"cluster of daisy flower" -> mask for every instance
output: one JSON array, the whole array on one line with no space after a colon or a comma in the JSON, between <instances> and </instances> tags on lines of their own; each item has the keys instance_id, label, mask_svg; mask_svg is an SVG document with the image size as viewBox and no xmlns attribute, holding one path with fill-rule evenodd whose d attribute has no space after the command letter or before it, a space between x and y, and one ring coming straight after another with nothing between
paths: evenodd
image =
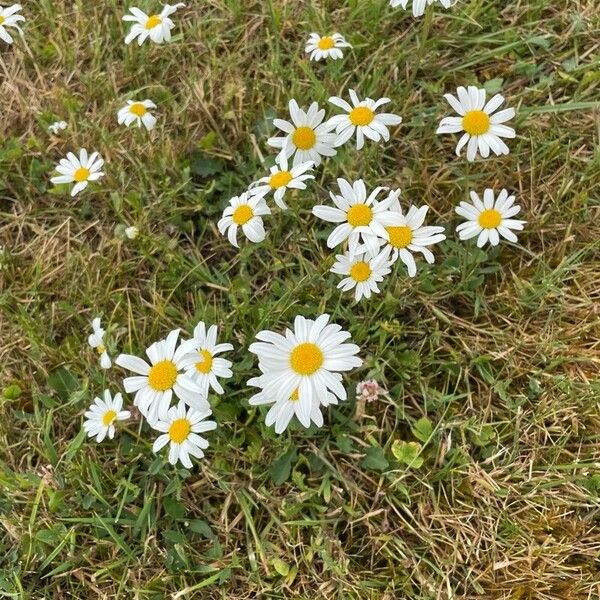
<instances>
[{"instance_id":1,"label":"cluster of daisy flower","mask_svg":"<svg viewBox=\"0 0 600 600\"><path fill-rule=\"evenodd\" d=\"M199 321L190 340L179 340L180 330L172 330L165 339L153 343L146 350L147 361L135 355L119 354L114 363L134 374L123 380L124 392L134 395L134 404L156 435L153 447L155 454L169 444L168 460L172 465L181 462L187 469L192 467L191 457L202 458L209 442L199 434L216 429L217 423L209 418L212 414L208 393L223 394L224 390L219 380L233 377L232 362L218 355L234 349L230 343L217 343L217 326L207 326ZM347 342L351 335L336 324L329 323L329 315L322 315L315 320L296 317L293 330L287 329L284 336L272 331L260 331L248 350L257 355L261 376L248 380L248 385L261 390L249 399L250 406L271 405L265 420L267 426L275 426L276 433L281 434L288 426L294 415L306 429L312 424L322 427L324 422L321 408L336 404L347 397L342 381L342 373L362 365L358 346ZM102 399L98 397L85 413L84 431L98 442L115 437L115 424L131 418L131 412L123 409L123 398L120 391L113 396L105 389ZM88 344L99 354L101 367L108 370L112 364L105 345L105 332L98 317L92 321L92 333L89 337Z\"/></svg>"}]
</instances>

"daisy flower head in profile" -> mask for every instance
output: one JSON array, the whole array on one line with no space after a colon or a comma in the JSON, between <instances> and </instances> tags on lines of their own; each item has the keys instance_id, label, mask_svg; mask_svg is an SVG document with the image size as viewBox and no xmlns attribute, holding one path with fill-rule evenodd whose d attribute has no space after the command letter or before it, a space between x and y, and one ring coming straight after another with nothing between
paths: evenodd
<instances>
[{"instance_id":1,"label":"daisy flower head in profile","mask_svg":"<svg viewBox=\"0 0 600 600\"><path fill-rule=\"evenodd\" d=\"M284 195L288 189L293 189L306 190L306 180L314 179L314 175L310 174L313 169L313 163L310 161L298 165L289 169L288 160L283 156L279 156L277 160L277 164L270 169L270 174L251 184L249 191L249 195L254 196L264 197L272 191L275 202L281 209L286 210L288 207L284 200Z\"/></svg>"},{"instance_id":2,"label":"daisy flower head in profile","mask_svg":"<svg viewBox=\"0 0 600 600\"><path fill-rule=\"evenodd\" d=\"M429 264L433 264L435 260L434 256L429 247L446 239L443 226L423 226L429 207L425 205L420 207L411 206L406 215L403 214L398 197L396 196L389 210L400 216L400 223L386 228L385 246L391 251L391 259L393 263L399 258L407 266L409 277L414 277L417 272L417 268L413 253L421 253Z\"/></svg>"},{"instance_id":3,"label":"daisy flower head in profile","mask_svg":"<svg viewBox=\"0 0 600 600\"><path fill-rule=\"evenodd\" d=\"M13 38L6 29L8 27L14 27L23 36L23 32L18 23L25 21L25 17L17 13L22 10L22 6L19 4L14 4L9 7L4 8L0 5L0 39L9 44L13 43Z\"/></svg>"},{"instance_id":4,"label":"daisy flower head in profile","mask_svg":"<svg viewBox=\"0 0 600 600\"><path fill-rule=\"evenodd\" d=\"M48 131L54 134L54 135L58 135L61 131L66 130L68 126L67 122L63 121L57 121L48 126Z\"/></svg>"},{"instance_id":5,"label":"daisy flower head in profile","mask_svg":"<svg viewBox=\"0 0 600 600\"><path fill-rule=\"evenodd\" d=\"M193 339L186 343L191 351L183 359L184 368L188 376L203 389L204 393L208 396L209 386L218 394L224 394L223 389L217 378L231 378L233 374L231 370L232 362L216 355L233 350L233 346L228 343L217 344L218 327L212 324L207 330L205 323L201 321L195 326Z\"/></svg>"},{"instance_id":6,"label":"daisy flower head in profile","mask_svg":"<svg viewBox=\"0 0 600 600\"><path fill-rule=\"evenodd\" d=\"M149 131L153 129L156 123L157 119L149 110L157 107L151 100L147 99L142 101L134 101L128 100L126 105L119 110L117 114L117 119L119 124L123 124L128 127L135 122L139 128L144 124L144 127Z\"/></svg>"},{"instance_id":7,"label":"daisy flower head in profile","mask_svg":"<svg viewBox=\"0 0 600 600\"><path fill-rule=\"evenodd\" d=\"M123 16L121 20L134 23L125 39L125 44L129 44L136 38L140 47L147 38L158 44L171 41L171 31L175 25L170 16L180 8L185 7L185 3L178 3L174 5L165 4L160 14L148 15L136 7L132 7L128 10L133 14Z\"/></svg>"},{"instance_id":8,"label":"daisy flower head in profile","mask_svg":"<svg viewBox=\"0 0 600 600\"><path fill-rule=\"evenodd\" d=\"M291 122L280 119L274 119L272 123L286 135L268 138L267 144L280 150L279 156L288 159L293 156L293 167L297 166L310 161L317 167L321 164L322 156L332 157L337 153L334 147L336 136L332 131L333 127L328 120L324 122L325 116L325 109L320 109L317 103L313 102L307 111L300 109L296 100L292 99L289 103Z\"/></svg>"},{"instance_id":9,"label":"daisy flower head in profile","mask_svg":"<svg viewBox=\"0 0 600 600\"><path fill-rule=\"evenodd\" d=\"M83 428L89 437L96 437L96 442L102 442L108 436L109 439L113 439L115 434L115 422L128 419L131 415L129 411L122 411L123 400L120 393L115 394L114 398L111 398L110 390L104 390L103 399L96 397L93 403L85 413L86 420L84 421Z\"/></svg>"},{"instance_id":10,"label":"daisy flower head in profile","mask_svg":"<svg viewBox=\"0 0 600 600\"><path fill-rule=\"evenodd\" d=\"M399 215L388 210L396 196L392 193L387 199L380 202L375 201L376 197L385 188L377 187L368 197L364 180L358 180L351 184L343 178L337 180L341 195L330 192L330 196L335 206L318 205L313 208L313 214L322 220L338 224L328 238L327 242L328 248L333 248L348 239L350 252L355 252L361 240L366 250L374 254L378 254L380 243L379 238L385 238L386 234L385 227L400 223Z\"/></svg>"},{"instance_id":11,"label":"daisy flower head in profile","mask_svg":"<svg viewBox=\"0 0 600 600\"><path fill-rule=\"evenodd\" d=\"M87 149L81 149L78 158L74 153L69 152L66 158L61 159L55 170L61 175L50 178L52 183L57 184L75 183L71 191L71 196L73 197L86 188L89 182L97 181L104 176L104 172L100 170L104 164L104 161L97 151L88 156Z\"/></svg>"},{"instance_id":12,"label":"daisy flower head in profile","mask_svg":"<svg viewBox=\"0 0 600 600\"><path fill-rule=\"evenodd\" d=\"M523 230L526 221L513 219L521 210L520 206L515 204L515 195L509 195L507 189L502 189L496 198L493 190L489 188L484 191L483 202L475 191L470 191L471 204L463 201L454 211L467 220L456 227L460 240L467 240L477 236L477 246L481 248L488 242L493 246L499 245L500 236L515 244L519 240L514 232Z\"/></svg>"},{"instance_id":13,"label":"daisy flower head in profile","mask_svg":"<svg viewBox=\"0 0 600 600\"><path fill-rule=\"evenodd\" d=\"M272 405L267 414L265 420L265 424L269 427L274 425L276 434L282 434L288 426L294 414L306 429L313 423L318 427L322 427L324 422L321 410L321 406L337 405L338 403L336 396L328 392L324 399L313 398L310 411L310 417L307 425L303 405L300 403L299 390L294 390L288 398L277 400L275 397L266 395L263 389L264 385L264 376L253 378L248 381L248 385L262 389L248 400L251 406Z\"/></svg>"},{"instance_id":14,"label":"daisy flower head in profile","mask_svg":"<svg viewBox=\"0 0 600 600\"><path fill-rule=\"evenodd\" d=\"M305 46L305 52L310 55L310 60L318 61L329 58L335 60L343 58L343 53L342 48L353 48L340 33L335 33L331 35L321 36L317 33L312 32Z\"/></svg>"},{"instance_id":15,"label":"daisy flower head in profile","mask_svg":"<svg viewBox=\"0 0 600 600\"><path fill-rule=\"evenodd\" d=\"M226 235L233 246L239 247L237 240L237 230L241 227L243 233L251 242L258 243L263 241L266 235L263 223L262 215L272 214L263 197L259 196L250 196L247 191L239 196L231 198L229 206L225 208L222 216L217 225L219 230L222 235Z\"/></svg>"},{"instance_id":16,"label":"daisy flower head in profile","mask_svg":"<svg viewBox=\"0 0 600 600\"><path fill-rule=\"evenodd\" d=\"M208 441L198 434L217 429L216 421L204 420L211 415L210 409L200 410L193 408L186 409L185 403L181 400L177 406L171 407L165 417L151 425L156 430L162 432L153 444L153 452L157 453L168 444L170 444L168 458L169 463L175 465L179 460L187 469L192 468L191 456L198 458L204 458L204 451L209 445Z\"/></svg>"},{"instance_id":17,"label":"daisy flower head in profile","mask_svg":"<svg viewBox=\"0 0 600 600\"><path fill-rule=\"evenodd\" d=\"M261 331L255 337L260 341L250 344L249 351L257 355L262 376L261 383L263 394L270 400L277 402L292 400L296 402L294 413L306 428L310 425L314 402L321 402L329 397L329 393L342 400L346 400L346 391L341 381L341 373L362 366L362 361L357 355L360 350L355 344L345 343L350 337L350 333L342 330L341 326L329 323L329 315L323 314L315 320L307 319L301 316L296 317L293 330L287 329L284 335L269 331Z\"/></svg>"},{"instance_id":18,"label":"daisy flower head in profile","mask_svg":"<svg viewBox=\"0 0 600 600\"><path fill-rule=\"evenodd\" d=\"M426 5L431 5L437 2L441 3L444 8L449 8L458 0L412 0L412 8L413 16L417 17L423 15L425 11ZM408 7L409 0L390 0L390 6L394 8L400 6L404 9Z\"/></svg>"},{"instance_id":19,"label":"daisy flower head in profile","mask_svg":"<svg viewBox=\"0 0 600 600\"><path fill-rule=\"evenodd\" d=\"M123 382L126 393L135 393L134 405L139 407L141 413L152 424L158 420L166 418L174 395L190 407L200 411L210 410L210 406L207 401L203 389L188 376L182 372L184 366L183 358L189 351L189 345L181 344L177 347L179 328L170 332L166 339L153 343L146 351L150 364L135 355L120 354L115 361L117 365L135 373L135 376L125 378Z\"/></svg>"},{"instance_id":20,"label":"daisy flower head in profile","mask_svg":"<svg viewBox=\"0 0 600 600\"><path fill-rule=\"evenodd\" d=\"M467 143L467 161L474 161L478 152L483 158L487 158L492 151L496 156L509 154L509 148L501 138L515 138L516 134L514 129L503 124L515 116L515 111L512 107L495 112L504 102L504 97L500 94L496 94L486 103L486 90L472 85L466 88L461 86L457 88L457 97L451 94L445 94L444 97L459 116L442 118L436 133L443 134L464 132L459 141L456 148L456 153L459 157L462 149Z\"/></svg>"},{"instance_id":21,"label":"daisy flower head in profile","mask_svg":"<svg viewBox=\"0 0 600 600\"><path fill-rule=\"evenodd\" d=\"M97 352L100 358L100 364L103 369L109 369L112 363L104 343L105 330L101 326L101 319L98 317L93 319L92 324L91 322L93 332L88 336L88 345Z\"/></svg>"},{"instance_id":22,"label":"daisy flower head in profile","mask_svg":"<svg viewBox=\"0 0 600 600\"><path fill-rule=\"evenodd\" d=\"M330 125L336 128L336 136L335 145L339 146L345 143L356 133L356 146L358 150L363 148L365 141L365 137L376 142L383 140L388 142L390 138L388 127L398 125L403 121L400 116L389 113L377 113L378 108L392 101L388 98L383 98L376 101L368 98L361 101L353 89L348 89L352 105L342 98L333 96L328 101L346 112L345 114L337 115L329 120Z\"/></svg>"},{"instance_id":23,"label":"daisy flower head in profile","mask_svg":"<svg viewBox=\"0 0 600 600\"><path fill-rule=\"evenodd\" d=\"M348 252L342 255L336 255L336 261L330 271L346 277L336 286L343 291L348 291L354 289L354 296L356 301L360 301L363 297L369 299L372 294L380 291L378 285L391 271L390 250L385 248L376 255L366 252L358 254Z\"/></svg>"}]
</instances>

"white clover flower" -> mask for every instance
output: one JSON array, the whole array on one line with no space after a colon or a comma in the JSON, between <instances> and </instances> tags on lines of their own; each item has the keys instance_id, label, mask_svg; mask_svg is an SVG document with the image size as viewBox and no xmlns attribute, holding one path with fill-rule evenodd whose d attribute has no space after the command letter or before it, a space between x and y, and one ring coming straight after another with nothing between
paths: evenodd
<instances>
[{"instance_id":1,"label":"white clover flower","mask_svg":"<svg viewBox=\"0 0 600 600\"><path fill-rule=\"evenodd\" d=\"M356 146L358 150L363 148L365 141L365 137L376 142L383 140L388 142L390 138L388 127L398 125L403 121L400 116L389 113L376 113L377 109L391 101L389 98L382 98L376 101L370 98L361 101L353 89L348 89L352 104L339 97L330 97L329 102L344 110L346 114L333 116L328 123L336 129L337 136L334 145L339 146L345 143L356 133L357 142Z\"/></svg>"},{"instance_id":2,"label":"white clover flower","mask_svg":"<svg viewBox=\"0 0 600 600\"><path fill-rule=\"evenodd\" d=\"M222 235L226 235L233 246L239 247L237 240L237 231L240 226L244 234L251 242L258 243L263 241L266 235L263 223L262 216L272 213L261 196L251 196L246 192L238 197L233 197L230 201L230 205L226 207L220 220L217 225L219 230Z\"/></svg>"},{"instance_id":3,"label":"white clover flower","mask_svg":"<svg viewBox=\"0 0 600 600\"><path fill-rule=\"evenodd\" d=\"M60 175L51 178L51 182L55 184L75 183L71 192L71 196L74 196L86 188L89 182L96 181L105 175L100 170L104 164L104 161L98 152L93 152L89 157L86 148L80 150L79 158L71 152L68 153L66 158L61 159L55 169Z\"/></svg>"},{"instance_id":4,"label":"white clover flower","mask_svg":"<svg viewBox=\"0 0 600 600\"><path fill-rule=\"evenodd\" d=\"M323 36L313 32L306 43L305 52L310 55L310 60L318 61L329 58L335 60L343 58L342 48L353 48L340 33L335 33L331 35Z\"/></svg>"},{"instance_id":5,"label":"white clover flower","mask_svg":"<svg viewBox=\"0 0 600 600\"><path fill-rule=\"evenodd\" d=\"M309 161L289 169L288 161L284 156L280 156L277 161L277 165L271 167L269 175L260 179L252 184L248 191L249 195L264 198L268 193L273 192L273 196L276 204L285 211L288 207L283 199L287 189L293 189L306 190L306 180L314 179L314 175L307 173L313 170L313 163Z\"/></svg>"},{"instance_id":6,"label":"white clover flower","mask_svg":"<svg viewBox=\"0 0 600 600\"><path fill-rule=\"evenodd\" d=\"M128 239L133 240L137 238L139 234L139 228L135 226L127 226L124 231L125 235Z\"/></svg>"},{"instance_id":7,"label":"white clover flower","mask_svg":"<svg viewBox=\"0 0 600 600\"><path fill-rule=\"evenodd\" d=\"M517 220L512 218L521 211L521 206L514 205L515 195L509 196L507 189L502 189L495 200L493 190L489 188L484 191L483 203L475 191L470 192L472 203L463 202L455 209L456 213L465 218L466 222L459 224L456 229L461 240L467 240L477 236L477 246L481 248L488 242L493 246L499 245L500 236L515 244L518 240L513 230L521 231L527 221Z\"/></svg>"},{"instance_id":8,"label":"white clover flower","mask_svg":"<svg viewBox=\"0 0 600 600\"><path fill-rule=\"evenodd\" d=\"M104 390L103 400L97 397L94 400L94 402L85 413L86 420L82 426L89 437L96 437L96 442L101 442L107 437L113 440L115 432L115 422L128 419L131 415L129 411L123 411L122 408L123 401L120 393L115 394L114 399L111 396L109 390Z\"/></svg>"},{"instance_id":9,"label":"white clover flower","mask_svg":"<svg viewBox=\"0 0 600 600\"><path fill-rule=\"evenodd\" d=\"M12 44L14 40L5 27L14 27L23 36L23 32L17 23L25 21L25 17L16 13L22 10L22 6L19 4L15 4L6 8L0 7L0 39L9 44Z\"/></svg>"},{"instance_id":10,"label":"white clover flower","mask_svg":"<svg viewBox=\"0 0 600 600\"><path fill-rule=\"evenodd\" d=\"M333 156L338 152L334 149L336 134L331 131L333 127L328 120L324 122L325 116L325 109L319 110L318 103L313 102L307 111L301 110L293 98L289 103L289 110L292 122L274 118L273 123L276 127L284 132L285 136L273 137L269 138L267 142L270 146L280 149L279 157L289 158L293 156L293 166L295 167L310 161L317 167L321 164L322 156Z\"/></svg>"},{"instance_id":11,"label":"white clover flower","mask_svg":"<svg viewBox=\"0 0 600 600\"><path fill-rule=\"evenodd\" d=\"M140 47L147 38L156 43L160 44L171 40L171 30L175 27L174 23L169 17L180 8L185 7L185 3L178 3L174 5L166 4L160 14L148 15L136 7L129 8L131 15L126 15L122 17L123 21L134 23L125 39L125 44L130 44L133 40L137 38Z\"/></svg>"},{"instance_id":12,"label":"white clover flower","mask_svg":"<svg viewBox=\"0 0 600 600\"><path fill-rule=\"evenodd\" d=\"M88 336L88 343L90 347L96 350L100 358L100 364L103 369L109 369L111 366L111 360L107 352L104 342L105 331L101 326L101 319L98 317L93 319L92 326L93 333Z\"/></svg>"},{"instance_id":13,"label":"white clover flower","mask_svg":"<svg viewBox=\"0 0 600 600\"><path fill-rule=\"evenodd\" d=\"M117 119L119 124L123 124L128 127L135 122L139 128L144 124L144 127L149 131L153 129L157 120L151 113L149 109L156 108L156 106L151 100L147 99L142 101L134 101L128 100L126 105L119 110L117 114Z\"/></svg>"},{"instance_id":14,"label":"white clover flower","mask_svg":"<svg viewBox=\"0 0 600 600\"><path fill-rule=\"evenodd\" d=\"M67 122L63 121L57 121L53 123L48 127L48 131L52 132L54 135L58 135L61 131L67 129L68 125Z\"/></svg>"},{"instance_id":15,"label":"white clover flower","mask_svg":"<svg viewBox=\"0 0 600 600\"><path fill-rule=\"evenodd\" d=\"M501 138L516 138L515 130L503 124L515 116L515 110L510 108L495 112L504 103L504 97L498 93L486 103L486 90L471 86L467 88L457 87L458 98L451 94L445 94L445 98L454 110L458 113L459 117L446 117L441 121L436 133L441 134L464 132L456 147L456 153L459 157L464 145L468 143L467 148L467 161L474 161L478 152L484 159L490 155L490 149L496 156L509 154L509 149Z\"/></svg>"}]
</instances>

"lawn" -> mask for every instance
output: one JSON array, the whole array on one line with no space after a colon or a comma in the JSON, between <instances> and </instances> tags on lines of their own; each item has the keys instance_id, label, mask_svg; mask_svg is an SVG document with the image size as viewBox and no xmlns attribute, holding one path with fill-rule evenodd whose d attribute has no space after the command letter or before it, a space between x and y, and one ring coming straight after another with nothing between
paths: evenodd
<instances>
[{"instance_id":1,"label":"lawn","mask_svg":"<svg viewBox=\"0 0 600 600\"><path fill-rule=\"evenodd\" d=\"M433 599L442 598L587 599L600 597L600 299L599 10L595 0L461 0L447 11L437 2L421 19L382 0L191 0L172 17L176 24L171 44L123 44L129 25L120 20L131 5L158 13L161 2L38 0L24 3L24 34L10 46L0 41L0 583L0 596L10 598ZM209 397L218 426L204 457L188 470L152 453L153 434L137 413L112 439L98 444L82 432L83 412L105 388L122 392L123 368L103 371L87 342L92 318L102 316L110 354L137 354L178 327L189 337L198 320L219 324L220 340L233 343L234 377L224 382L225 395ZM266 217L267 240L234 248L215 226L229 200L266 172L277 152L266 145L274 117L288 118L287 103L293 97L304 107L314 100L335 115L329 96L347 96L348 87L373 98L390 97L389 111L404 117L387 144L368 143L359 154L350 142L321 166L308 190L285 197L291 210ZM340 277L329 272L336 256L325 244L332 227L311 214L312 206L326 203L338 177L402 189L401 204L429 204L428 224L445 225L447 240L436 247L433 266L420 259L415 279L399 261L375 297L359 302L336 288ZM324 427L305 429L296 421L280 436L264 424L266 408L249 406L248 379L259 375L256 359L247 349L261 329L283 332L298 314L314 319L325 312L351 333L365 364L344 377L349 399L324 411ZM482 85L490 94L501 92L517 111L509 155L470 162L454 153L457 135L436 136L438 121L453 113L442 96L460 85ZM514 192L527 224L517 243L481 248L457 238L455 205L487 187ZM49 183L57 161L82 147L100 152L106 161L104 179L72 199L67 188ZM303 46L311 31L343 33L352 45L340 62L308 62ZM117 110L133 98L150 98L157 104L155 131L117 125ZM371 402L356 398L357 383L373 378L388 392ZM50 136L47 126L58 118L70 128ZM141 232L133 241L123 233L131 225Z\"/></svg>"}]
</instances>

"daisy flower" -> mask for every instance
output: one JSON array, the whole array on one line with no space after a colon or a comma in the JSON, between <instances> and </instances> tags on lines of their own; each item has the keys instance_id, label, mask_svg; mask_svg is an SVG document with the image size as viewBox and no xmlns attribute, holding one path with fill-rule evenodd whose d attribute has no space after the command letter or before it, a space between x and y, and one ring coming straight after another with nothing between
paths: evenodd
<instances>
[{"instance_id":1,"label":"daisy flower","mask_svg":"<svg viewBox=\"0 0 600 600\"><path fill-rule=\"evenodd\" d=\"M320 165L322 156L334 156L337 152L334 147L336 135L330 131L334 128L329 121L323 123L325 116L325 109L319 110L318 103L313 102L306 112L300 109L295 99L289 101L289 110L292 121L291 123L281 119L274 119L272 123L286 134L284 136L268 138L267 144L273 147L281 149L279 156L287 158L294 156L293 167L298 166L309 161L313 162L316 168Z\"/></svg>"},{"instance_id":2,"label":"daisy flower","mask_svg":"<svg viewBox=\"0 0 600 600\"><path fill-rule=\"evenodd\" d=\"M478 235L477 246L481 248L488 242L493 246L499 245L500 235L512 243L517 243L517 237L512 230L523 230L526 221L512 219L521 211L520 205L514 205L515 195L509 196L506 189L502 189L495 199L493 190L488 188L483 193L483 203L475 191L470 192L472 203L462 202L455 209L456 213L468 220L455 228L461 240L467 240Z\"/></svg>"},{"instance_id":3,"label":"daisy flower","mask_svg":"<svg viewBox=\"0 0 600 600\"><path fill-rule=\"evenodd\" d=\"M412 8L413 16L417 17L423 15L425 11L426 6L434 4L434 2L438 1L446 8L450 8L456 0L412 0ZM409 0L390 0L390 7L396 7L400 6L406 10Z\"/></svg>"},{"instance_id":4,"label":"daisy flower","mask_svg":"<svg viewBox=\"0 0 600 600\"><path fill-rule=\"evenodd\" d=\"M120 421L128 419L131 415L129 411L122 411L123 400L121 393L116 393L113 400L109 390L105 390L103 395L104 399L96 397L93 403L85 413L86 420L82 426L89 437L96 437L96 442L102 442L107 435L109 439L114 439L115 429L114 421Z\"/></svg>"},{"instance_id":5,"label":"daisy flower","mask_svg":"<svg viewBox=\"0 0 600 600\"><path fill-rule=\"evenodd\" d=\"M277 162L278 164L270 168L270 175L266 176L251 184L249 191L249 195L264 197L272 191L274 195L274 199L277 205L284 210L288 208L283 199L287 189L298 189L303 190L307 187L304 182L311 179L315 176L306 172L313 170L313 163L310 161L289 169L288 164L288 160L283 156L279 156Z\"/></svg>"},{"instance_id":6,"label":"daisy flower","mask_svg":"<svg viewBox=\"0 0 600 600\"><path fill-rule=\"evenodd\" d=\"M338 399L332 394L328 392L322 403L319 399L314 398L311 405L309 424L305 425L305 421L299 400L299 391L295 389L288 398L278 400L274 397L266 395L262 389L264 385L264 376L248 380L248 385L261 388L261 391L253 396L249 400L249 405L256 406L272 404L265 418L265 424L269 427L275 424L275 433L280 434L284 432L295 414L299 421L302 415L304 422L300 421L305 427L309 427L312 421L317 427L322 427L324 422L321 410L321 406L338 405Z\"/></svg>"},{"instance_id":7,"label":"daisy flower","mask_svg":"<svg viewBox=\"0 0 600 600\"><path fill-rule=\"evenodd\" d=\"M139 102L128 100L127 105L121 108L117 113L118 123L123 124L128 127L135 122L140 128L143 124L148 131L153 129L157 120L148 109L156 108L156 105L148 99Z\"/></svg>"},{"instance_id":8,"label":"daisy flower","mask_svg":"<svg viewBox=\"0 0 600 600\"><path fill-rule=\"evenodd\" d=\"M68 126L68 124L64 121L57 121L53 123L48 127L48 131L52 132L54 135L58 135L60 131L65 130Z\"/></svg>"},{"instance_id":9,"label":"daisy flower","mask_svg":"<svg viewBox=\"0 0 600 600\"><path fill-rule=\"evenodd\" d=\"M381 140L388 141L390 137L388 126L399 125L402 121L402 117L389 113L376 113L378 108L391 101L387 98L383 98L376 101L369 98L361 101L353 89L348 89L352 104L339 97L330 97L328 101L343 110L348 114L336 115L329 120L329 124L336 129L336 135L335 146L340 146L349 140L356 131L357 147L358 151L364 146L365 137L376 142Z\"/></svg>"},{"instance_id":10,"label":"daisy flower","mask_svg":"<svg viewBox=\"0 0 600 600\"><path fill-rule=\"evenodd\" d=\"M153 445L153 452L158 453L165 445L170 444L168 459L170 464L175 465L179 460L187 469L192 468L192 463L190 459L190 455L201 459L204 455L204 451L209 445L208 441L197 434L216 429L217 425L215 421L205 420L211 413L210 409L200 411L190 407L186 412L185 403L181 400L178 405L171 407L165 417L151 426L158 431L163 432L155 441Z\"/></svg>"},{"instance_id":11,"label":"daisy flower","mask_svg":"<svg viewBox=\"0 0 600 600\"><path fill-rule=\"evenodd\" d=\"M9 44L13 43L13 38L6 29L6 27L14 27L23 36L23 32L17 23L25 21L25 17L16 13L22 10L22 6L19 4L15 4L6 8L0 7L0 39Z\"/></svg>"},{"instance_id":12,"label":"daisy flower","mask_svg":"<svg viewBox=\"0 0 600 600\"><path fill-rule=\"evenodd\" d=\"M88 343L91 348L95 349L100 357L100 364L103 369L109 369L111 366L111 360L107 352L103 339L104 339L105 331L101 326L101 319L98 317L93 319L92 326L93 333L88 336Z\"/></svg>"},{"instance_id":13,"label":"daisy flower","mask_svg":"<svg viewBox=\"0 0 600 600\"><path fill-rule=\"evenodd\" d=\"M305 52L310 55L310 60L314 60L319 61L328 58L335 60L343 58L343 53L341 48L353 48L339 32L329 36L322 36L313 32L306 43Z\"/></svg>"},{"instance_id":14,"label":"daisy flower","mask_svg":"<svg viewBox=\"0 0 600 600\"><path fill-rule=\"evenodd\" d=\"M337 255L335 263L330 271L337 274L347 276L336 286L343 291L355 290L354 295L356 302L364 298L370 298L372 293L379 293L378 285L391 271L390 253L387 248L375 255L367 253L357 254L348 252L342 255Z\"/></svg>"},{"instance_id":15,"label":"daisy flower","mask_svg":"<svg viewBox=\"0 0 600 600\"><path fill-rule=\"evenodd\" d=\"M361 239L369 252L373 254L378 253L380 243L378 237L385 238L386 234L385 227L399 224L401 220L399 215L388 211L399 191L392 193L385 201L375 202L375 198L384 188L378 187L367 197L366 187L362 179L351 184L341 177L337 181L342 195L329 194L336 208L323 205L315 206L312 211L314 215L326 221L339 224L328 237L327 244L329 248L333 248L348 239L350 250L355 251Z\"/></svg>"},{"instance_id":16,"label":"daisy flower","mask_svg":"<svg viewBox=\"0 0 600 600\"><path fill-rule=\"evenodd\" d=\"M94 152L88 157L87 149L80 149L79 158L71 152L68 153L66 158L61 159L55 169L60 175L51 178L51 182L55 184L75 183L71 192L71 197L75 195L86 188L89 182L97 180L104 176L104 172L100 171L104 161L98 152Z\"/></svg>"},{"instance_id":17,"label":"daisy flower","mask_svg":"<svg viewBox=\"0 0 600 600\"><path fill-rule=\"evenodd\" d=\"M123 21L134 23L125 39L127 45L131 43L134 39L138 38L138 45L141 46L148 36L154 42L159 44L171 40L171 31L175 26L173 22L169 17L179 8L185 7L185 3L178 3L174 5L166 4L160 14L148 15L136 7L129 8L131 15L126 15L122 17Z\"/></svg>"},{"instance_id":18,"label":"daisy flower","mask_svg":"<svg viewBox=\"0 0 600 600\"><path fill-rule=\"evenodd\" d=\"M474 161L478 152L484 159L490 155L490 149L496 156L509 154L509 149L501 138L516 138L515 130L503 124L515 116L515 110L510 108L495 112L504 103L504 97L497 93L486 104L486 91L473 86L466 87L457 87L458 98L451 94L444 95L451 107L458 113L459 117L446 117L441 121L436 133L441 134L464 132L456 147L456 153L459 157L461 150L468 141L467 150L467 161Z\"/></svg>"},{"instance_id":19,"label":"daisy flower","mask_svg":"<svg viewBox=\"0 0 600 600\"><path fill-rule=\"evenodd\" d=\"M204 390L187 375L181 372L183 368L183 357L191 350L187 344L181 344L176 349L179 333L179 328L170 332L166 339L153 343L146 351L150 364L137 356L122 354L117 357L116 364L135 373L135 376L125 378L123 382L126 393L135 393L134 403L151 424L166 417L174 395L191 407L202 412L210 409Z\"/></svg>"},{"instance_id":20,"label":"daisy flower","mask_svg":"<svg viewBox=\"0 0 600 600\"><path fill-rule=\"evenodd\" d=\"M187 375L203 389L204 394L208 395L209 386L218 394L223 394L224 390L216 378L231 378L233 374L231 370L232 362L216 356L221 353L233 350L233 346L228 343L217 344L217 335L218 329L216 325L212 325L207 330L204 322L200 321L195 328L193 338L186 343L193 351L186 355L183 360L184 367Z\"/></svg>"},{"instance_id":21,"label":"daisy flower","mask_svg":"<svg viewBox=\"0 0 600 600\"><path fill-rule=\"evenodd\" d=\"M401 217L400 223L386 228L386 235L385 240L387 247L391 252L391 259L394 263L399 257L407 267L410 278L417 274L417 267L412 253L421 253L429 264L433 264L435 259L433 254L428 247L445 240L444 227L438 226L422 226L429 208L425 205L420 207L411 206L406 215L403 214L397 195L389 209Z\"/></svg>"},{"instance_id":22,"label":"daisy flower","mask_svg":"<svg viewBox=\"0 0 600 600\"><path fill-rule=\"evenodd\" d=\"M249 350L259 358L259 368L262 372L261 383L264 395L276 402L290 400L296 392L298 399L293 412L306 428L310 425L314 402L327 398L329 393L340 399L346 399L346 392L341 382L341 373L361 366L362 360L356 356L360 349L356 345L343 342L350 338L350 333L343 330L338 324L328 324L330 316L325 314L314 320L306 319L300 315L296 317L293 330L287 329L284 336L271 331L261 331L255 336L259 341L250 345Z\"/></svg>"},{"instance_id":23,"label":"daisy flower","mask_svg":"<svg viewBox=\"0 0 600 600\"><path fill-rule=\"evenodd\" d=\"M244 234L251 242L258 243L264 240L266 235L263 224L262 215L271 214L271 212L263 198L259 196L251 196L246 192L241 195L231 198L230 205L224 211L222 216L217 225L220 232L223 235L227 234L230 243L236 247L239 247L237 240L237 233L238 227L241 227Z\"/></svg>"}]
</instances>

